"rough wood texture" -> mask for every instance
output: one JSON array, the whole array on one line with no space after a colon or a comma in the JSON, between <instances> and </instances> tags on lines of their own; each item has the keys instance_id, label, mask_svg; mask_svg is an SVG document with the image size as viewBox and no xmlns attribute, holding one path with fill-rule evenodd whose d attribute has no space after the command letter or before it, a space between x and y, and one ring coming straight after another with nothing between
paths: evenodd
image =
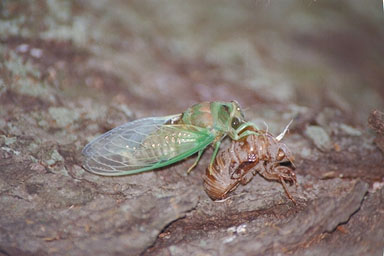
<instances>
[{"instance_id":1,"label":"rough wood texture","mask_svg":"<svg viewBox=\"0 0 384 256\"><path fill-rule=\"evenodd\" d=\"M109 1L95 0L63 1L55 0L21 1L5 0L0 3L0 255L307 255L382 255L384 247L384 160L382 148L382 111L384 107L384 59L381 3L370 1L363 5L358 1L219 1ZM293 118L293 122L284 141L294 154L298 188L289 187L297 206L287 198L281 185L256 176L245 186L240 186L223 202L214 202L204 193L202 177L213 149L207 149L196 169L188 176L185 171L193 163L194 157L163 169L127 177L109 178L92 175L81 168L81 150L92 138L122 123L141 117L167 115L181 112L194 103L208 100L237 100L246 110L247 118L273 134L279 134ZM227 141L222 144L223 149L229 145Z\"/></svg>"}]
</instances>

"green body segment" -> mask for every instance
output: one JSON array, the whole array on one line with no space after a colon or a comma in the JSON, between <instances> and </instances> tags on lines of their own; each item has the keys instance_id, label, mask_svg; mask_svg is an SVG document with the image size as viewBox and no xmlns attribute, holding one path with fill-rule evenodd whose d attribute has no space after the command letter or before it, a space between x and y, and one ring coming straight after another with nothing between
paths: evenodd
<instances>
[{"instance_id":1,"label":"green body segment","mask_svg":"<svg viewBox=\"0 0 384 256\"><path fill-rule=\"evenodd\" d=\"M237 104L232 102L228 103L224 102L205 102L203 103L197 104L191 107L184 112L182 116L182 123L206 128L216 135L218 135L229 132L232 128L230 124L231 124L231 114L235 117L239 117L243 119L244 117L240 109Z\"/></svg>"},{"instance_id":2,"label":"green body segment","mask_svg":"<svg viewBox=\"0 0 384 256\"><path fill-rule=\"evenodd\" d=\"M158 168L172 164L196 153L199 152L199 158L205 148L212 143L215 143L216 148L212 160L214 159L222 138L227 134L233 139L238 139L238 126L245 125L244 116L239 106L236 102L205 102L194 105L181 114L171 116L146 118L127 123L121 126L115 128L92 141L82 150L85 156L84 167L91 172L102 175L113 176L128 175ZM197 163L198 159L193 166Z\"/></svg>"}]
</instances>

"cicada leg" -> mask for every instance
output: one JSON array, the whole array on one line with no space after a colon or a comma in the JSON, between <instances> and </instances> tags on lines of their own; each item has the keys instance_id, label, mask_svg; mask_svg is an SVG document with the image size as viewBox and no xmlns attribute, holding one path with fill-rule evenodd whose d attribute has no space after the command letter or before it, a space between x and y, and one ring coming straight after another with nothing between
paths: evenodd
<instances>
[{"instance_id":1,"label":"cicada leg","mask_svg":"<svg viewBox=\"0 0 384 256\"><path fill-rule=\"evenodd\" d=\"M221 143L221 139L215 142L215 146L214 151L212 155L210 163L208 169L209 167L209 171L212 176L213 174L213 166L215 159L215 158L217 154Z\"/></svg>"},{"instance_id":2,"label":"cicada leg","mask_svg":"<svg viewBox=\"0 0 384 256\"><path fill-rule=\"evenodd\" d=\"M201 151L198 151L198 155L195 161L192 165L192 166L189 167L187 171L187 174L189 174L195 166L196 166L200 159L203 152L203 150L199 150Z\"/></svg>"},{"instance_id":3,"label":"cicada leg","mask_svg":"<svg viewBox=\"0 0 384 256\"><path fill-rule=\"evenodd\" d=\"M289 192L284 179L281 175L279 178L279 180L281 183L285 191L285 192L289 199L290 199L295 203L293 204L297 205L297 202L296 201Z\"/></svg>"},{"instance_id":4,"label":"cicada leg","mask_svg":"<svg viewBox=\"0 0 384 256\"><path fill-rule=\"evenodd\" d=\"M259 133L255 131L249 130L244 131L240 136L239 133L246 128L251 126L258 130L255 124L250 122L246 122L239 126L236 130L233 138L234 140L238 140L242 138L253 134L258 135Z\"/></svg>"}]
</instances>

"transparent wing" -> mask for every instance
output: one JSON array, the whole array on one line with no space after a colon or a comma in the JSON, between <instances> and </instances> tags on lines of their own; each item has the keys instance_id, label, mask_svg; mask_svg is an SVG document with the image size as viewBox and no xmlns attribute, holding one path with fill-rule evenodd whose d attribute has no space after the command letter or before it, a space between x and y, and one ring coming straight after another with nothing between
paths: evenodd
<instances>
[{"instance_id":1,"label":"transparent wing","mask_svg":"<svg viewBox=\"0 0 384 256\"><path fill-rule=\"evenodd\" d=\"M117 176L137 173L161 167L171 164L187 157L207 147L215 138L207 129L190 125L178 124L173 124L175 120L179 119L180 115L173 116L146 118L127 123L113 129L97 138L88 144L82 151L85 156L84 167L91 172L101 175L112 176Z\"/></svg>"}]
</instances>

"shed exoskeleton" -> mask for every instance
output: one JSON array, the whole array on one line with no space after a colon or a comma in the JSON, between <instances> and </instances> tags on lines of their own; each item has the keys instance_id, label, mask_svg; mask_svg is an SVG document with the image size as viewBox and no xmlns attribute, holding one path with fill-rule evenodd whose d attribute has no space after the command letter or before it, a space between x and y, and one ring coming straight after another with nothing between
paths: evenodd
<instances>
[{"instance_id":1,"label":"shed exoskeleton","mask_svg":"<svg viewBox=\"0 0 384 256\"><path fill-rule=\"evenodd\" d=\"M276 138L266 131L262 130L256 130L253 126L246 129L258 132L244 137L237 141L232 141L229 148L219 152L215 159L213 166L212 171L207 170L203 178L205 190L210 197L214 200L218 200L225 199L229 193L236 189L239 184L245 185L258 173L266 179L271 180L279 181L282 185L288 197L294 202L296 202L287 189L286 182L297 184L296 174L293 171L295 168L293 155L286 145L280 142L284 134L280 135Z\"/></svg>"}]
</instances>

